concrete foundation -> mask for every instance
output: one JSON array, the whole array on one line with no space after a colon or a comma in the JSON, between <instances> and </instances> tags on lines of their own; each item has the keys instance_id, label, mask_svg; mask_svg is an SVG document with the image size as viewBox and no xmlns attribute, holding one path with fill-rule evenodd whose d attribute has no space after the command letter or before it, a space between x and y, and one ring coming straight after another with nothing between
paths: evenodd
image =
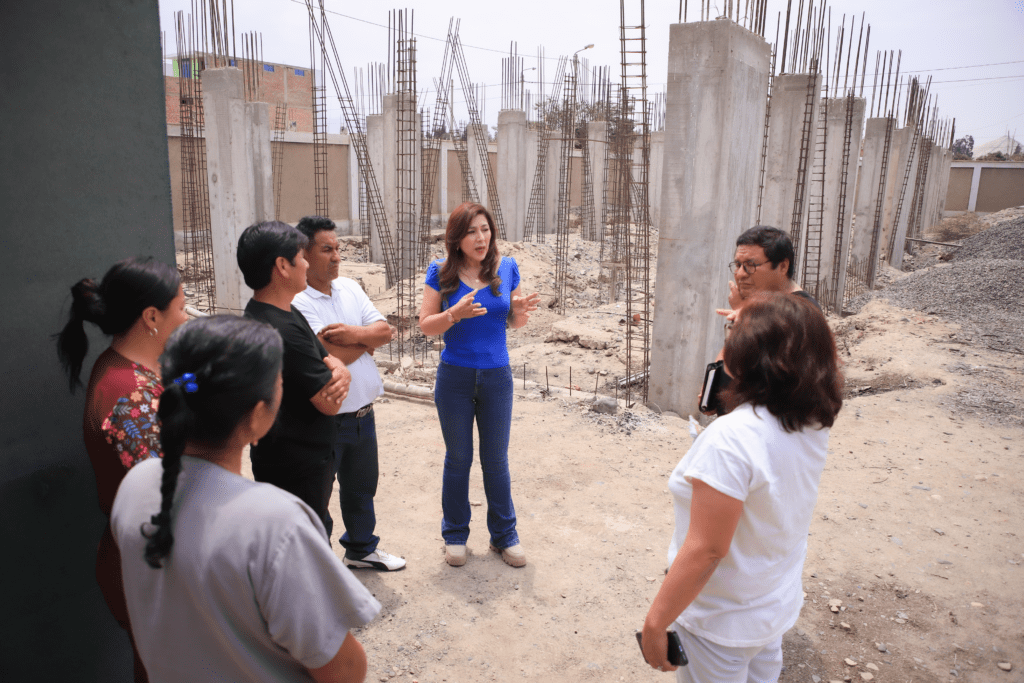
<instances>
[{"instance_id":1,"label":"concrete foundation","mask_svg":"<svg viewBox=\"0 0 1024 683\"><path fill-rule=\"evenodd\" d=\"M854 274L863 282L870 283L872 278L871 257L871 247L875 216L877 206L885 143L886 131L889 119L885 118L872 118L867 120L862 148L861 164L857 182L857 188L854 205L854 224L852 232L847 275ZM891 168L886 174L891 176ZM879 251L884 248L880 243Z\"/></svg>"},{"instance_id":2,"label":"concrete foundation","mask_svg":"<svg viewBox=\"0 0 1024 683\"><path fill-rule=\"evenodd\" d=\"M854 205L859 153L866 105L865 98L854 98L852 102L853 114L845 188L842 181L847 109L850 101L847 97L828 100L825 134L826 144L822 231L820 247L820 257L817 283L803 283L804 288L815 293L820 302L829 310L837 313L842 301L841 294L844 290L846 274L845 266L850 247L850 228ZM833 274L836 263L840 264L836 288L832 286ZM841 193L845 194L845 202L841 215L839 203ZM839 245L837 261L837 244Z\"/></svg>"},{"instance_id":3,"label":"concrete foundation","mask_svg":"<svg viewBox=\"0 0 1024 683\"><path fill-rule=\"evenodd\" d=\"M243 91L243 76L240 69L230 67L206 70L203 75L203 101L204 105L213 254L217 305L219 309L240 313L253 293L244 283L237 265L236 252L239 234L248 226L274 217L269 104L245 102Z\"/></svg>"},{"instance_id":4,"label":"concrete foundation","mask_svg":"<svg viewBox=\"0 0 1024 683\"><path fill-rule=\"evenodd\" d=\"M810 175L815 147L822 76L805 74L783 74L776 77L773 83L770 120L760 224L779 228L794 237L794 244L798 247L796 277L802 272L800 254L806 241L804 237L810 192ZM809 86L812 81L811 138L808 142L806 164L800 169L800 159ZM796 202L798 186L802 181L804 189L801 203ZM756 146L760 150L759 141Z\"/></svg>"},{"instance_id":5,"label":"concrete foundation","mask_svg":"<svg viewBox=\"0 0 1024 683\"><path fill-rule=\"evenodd\" d=\"M497 144L497 166L496 173L500 205L504 220L507 241L521 241L523 236L532 175L527 173L527 124L525 111L517 110L501 110L498 117Z\"/></svg>"},{"instance_id":6,"label":"concrete foundation","mask_svg":"<svg viewBox=\"0 0 1024 683\"><path fill-rule=\"evenodd\" d=\"M670 34L662 200L649 397L652 405L684 415L697 413L696 399L707 363L712 361L725 340L722 320L714 310L727 304L729 274L725 265L734 254L736 238L748 225L754 212L763 131L770 48L764 40L729 20L671 25Z\"/></svg>"}]
</instances>

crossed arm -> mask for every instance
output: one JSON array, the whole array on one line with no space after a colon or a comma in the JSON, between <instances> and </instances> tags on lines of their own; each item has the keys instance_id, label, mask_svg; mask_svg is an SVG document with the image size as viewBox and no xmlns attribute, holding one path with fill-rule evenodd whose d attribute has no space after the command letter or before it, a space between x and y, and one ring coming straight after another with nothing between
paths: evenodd
<instances>
[{"instance_id":1,"label":"crossed arm","mask_svg":"<svg viewBox=\"0 0 1024 683\"><path fill-rule=\"evenodd\" d=\"M341 323L334 323L324 326L317 335L329 353L346 365L350 364L366 353L373 354L375 349L388 343L393 339L396 330L383 320L379 320L367 326L348 325Z\"/></svg>"}]
</instances>

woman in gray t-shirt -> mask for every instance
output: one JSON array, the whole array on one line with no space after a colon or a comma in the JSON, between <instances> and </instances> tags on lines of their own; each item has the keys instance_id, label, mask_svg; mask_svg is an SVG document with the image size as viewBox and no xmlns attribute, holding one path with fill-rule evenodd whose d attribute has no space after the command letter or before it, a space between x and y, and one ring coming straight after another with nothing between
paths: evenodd
<instances>
[{"instance_id":1,"label":"woman in gray t-shirt","mask_svg":"<svg viewBox=\"0 0 1024 683\"><path fill-rule=\"evenodd\" d=\"M293 680L362 681L366 671L365 652L349 630L365 625L377 615L381 606L331 551L322 522L302 500L272 485L255 482L240 476L244 447L261 439L273 424L281 397L282 341L269 325L232 316L218 316L189 322L171 336L161 363L165 387L159 408L164 459L145 461L130 471L119 488L112 511L113 534L121 550L126 596L133 634L151 681Z\"/></svg>"}]
</instances>

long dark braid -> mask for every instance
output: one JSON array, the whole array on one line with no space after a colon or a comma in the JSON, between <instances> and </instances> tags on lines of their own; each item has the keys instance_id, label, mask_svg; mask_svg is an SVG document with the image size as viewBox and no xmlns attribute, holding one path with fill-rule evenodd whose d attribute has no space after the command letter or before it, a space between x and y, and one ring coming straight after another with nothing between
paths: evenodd
<instances>
[{"instance_id":1,"label":"long dark braid","mask_svg":"<svg viewBox=\"0 0 1024 683\"><path fill-rule=\"evenodd\" d=\"M146 561L152 568L161 568L162 559L168 555L174 542L171 526L171 510L178 477L181 470L181 458L185 448L189 424L193 421L190 408L187 404L183 387L171 380L161 395L158 412L161 422L161 443L163 451L163 471L161 483L161 507L159 512L151 517L150 523L154 528L147 532L145 523L141 532L148 540L145 552Z\"/></svg>"},{"instance_id":2,"label":"long dark braid","mask_svg":"<svg viewBox=\"0 0 1024 683\"><path fill-rule=\"evenodd\" d=\"M260 401L273 405L277 378L281 371L283 345L279 334L269 325L229 315L194 320L178 328L169 339L162 360L162 371L166 387L160 398L158 413L161 423L161 441L163 452L163 467L160 510L141 528L142 535L148 539L144 556L150 567L160 568L173 547L172 506L186 446L189 442L215 448L224 445L230 438L238 425Z\"/></svg>"}]
</instances>

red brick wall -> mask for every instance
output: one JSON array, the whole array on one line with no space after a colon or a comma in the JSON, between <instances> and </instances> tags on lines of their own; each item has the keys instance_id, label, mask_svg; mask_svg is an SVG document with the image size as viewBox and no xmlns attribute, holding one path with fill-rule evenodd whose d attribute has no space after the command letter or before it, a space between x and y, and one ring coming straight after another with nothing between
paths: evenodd
<instances>
[{"instance_id":1,"label":"red brick wall","mask_svg":"<svg viewBox=\"0 0 1024 683\"><path fill-rule=\"evenodd\" d=\"M301 132L312 132L312 86L313 78L312 71L308 69L299 69L304 75L296 75L294 67L274 64L274 72L267 71L260 66L260 100L272 104L271 114L273 117L273 105L284 101L288 106L286 130ZM167 123L173 125L180 125L180 86L178 77L165 76L165 104ZM240 65L244 60L239 60Z\"/></svg>"},{"instance_id":2,"label":"red brick wall","mask_svg":"<svg viewBox=\"0 0 1024 683\"><path fill-rule=\"evenodd\" d=\"M165 104L167 125L180 125L180 97L179 78L165 76Z\"/></svg>"}]
</instances>

